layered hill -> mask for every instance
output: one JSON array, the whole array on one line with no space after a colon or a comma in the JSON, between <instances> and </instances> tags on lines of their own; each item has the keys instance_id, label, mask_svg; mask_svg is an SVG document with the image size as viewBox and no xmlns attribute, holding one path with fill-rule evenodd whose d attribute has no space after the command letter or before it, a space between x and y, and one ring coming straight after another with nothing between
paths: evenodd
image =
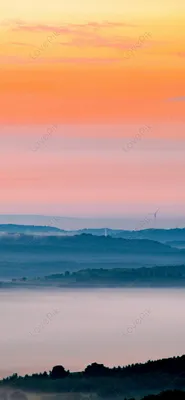
<instances>
[{"instance_id":1,"label":"layered hill","mask_svg":"<svg viewBox=\"0 0 185 400\"><path fill-rule=\"evenodd\" d=\"M185 258L185 250L180 250L153 240L132 240L119 238L105 237L103 236L99 237L88 234L84 234L73 236L47 235L8 234L0 236L0 278L28 276L43 276L47 274L60 272L68 270L73 271L88 268L136 268L144 266L167 265L183 265Z\"/></svg>"},{"instance_id":2,"label":"layered hill","mask_svg":"<svg viewBox=\"0 0 185 400\"><path fill-rule=\"evenodd\" d=\"M8 224L0 224L0 234L13 233L31 234L50 235L58 235L73 236L85 234L90 234L96 236L103 236L107 235L116 238L122 238L131 240L134 239L144 239L156 241L163 243L171 243L174 247L176 244L184 247L185 243L185 228L167 229L144 229L124 230L110 229L106 228L71 230L67 230L55 227L56 222L54 218L51 222L52 226L48 225L44 226L30 225Z\"/></svg>"}]
</instances>

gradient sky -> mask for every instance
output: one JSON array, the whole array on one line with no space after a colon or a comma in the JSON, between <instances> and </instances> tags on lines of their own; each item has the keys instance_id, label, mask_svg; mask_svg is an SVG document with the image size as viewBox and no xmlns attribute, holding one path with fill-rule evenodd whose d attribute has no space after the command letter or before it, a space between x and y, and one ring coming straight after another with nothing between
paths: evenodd
<instances>
[{"instance_id":1,"label":"gradient sky","mask_svg":"<svg viewBox=\"0 0 185 400\"><path fill-rule=\"evenodd\" d=\"M0 7L0 102L1 106L0 121L0 150L1 214L40 214L87 216L102 216L145 215L161 207L167 215L185 214L185 191L184 187L185 167L185 6L185 0L152 1L144 0L101 0L94 2L87 0L70 0L63 2L56 0L49 2L33 0L29 3L22 0L6 0Z\"/></svg>"}]
</instances>

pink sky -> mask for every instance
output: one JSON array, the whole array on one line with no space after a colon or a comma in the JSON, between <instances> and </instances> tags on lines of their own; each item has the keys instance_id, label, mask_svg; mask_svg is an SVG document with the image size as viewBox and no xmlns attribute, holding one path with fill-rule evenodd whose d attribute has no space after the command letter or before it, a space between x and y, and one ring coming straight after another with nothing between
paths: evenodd
<instances>
[{"instance_id":1,"label":"pink sky","mask_svg":"<svg viewBox=\"0 0 185 400\"><path fill-rule=\"evenodd\" d=\"M20 0L14 6L11 0L7 0L0 7L0 42L1 46L0 63L1 90L0 95L1 108L0 121L0 148L1 214L31 214L107 216L113 215L122 216L144 215L160 207L169 215L185 214L185 191L184 187L185 167L185 59L184 52L185 38L183 34L185 5L184 0L168 0L168 7L160 1L131 0L127 3L120 0L101 0L95 5L92 1L72 0L61 2L54 0L46 6L43 0L33 0L31 5Z\"/></svg>"},{"instance_id":2,"label":"pink sky","mask_svg":"<svg viewBox=\"0 0 185 400\"><path fill-rule=\"evenodd\" d=\"M170 139L157 137L165 131L172 135L178 129L179 137L185 126L181 124L168 124L153 124L152 128L147 130L144 125L80 126L60 126L11 127L3 127L4 139L1 143L1 171L0 175L1 185L1 211L6 214L19 213L28 214L32 213L85 216L110 216L147 214L160 206L163 210L163 215L180 213L184 214L185 194L183 183L185 164L184 152L185 144L183 138L176 140L174 137ZM143 135L139 140L136 136L142 127L144 128ZM126 147L131 143L130 150Z\"/></svg>"}]
</instances>

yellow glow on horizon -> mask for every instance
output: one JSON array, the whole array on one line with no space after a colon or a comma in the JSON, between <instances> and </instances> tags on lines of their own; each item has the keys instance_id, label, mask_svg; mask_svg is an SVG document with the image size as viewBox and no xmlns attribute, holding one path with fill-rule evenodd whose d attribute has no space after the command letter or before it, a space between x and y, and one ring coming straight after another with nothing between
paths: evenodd
<instances>
[{"instance_id":1,"label":"yellow glow on horizon","mask_svg":"<svg viewBox=\"0 0 185 400\"><path fill-rule=\"evenodd\" d=\"M124 20L131 17L130 23L138 19L143 18L162 17L166 16L172 19L177 16L181 17L185 11L185 4L184 0L176 0L178 1L170 0L157 0L153 1L143 0L100 0L96 1L88 0L70 0L63 2L60 0L52 0L51 2L47 2L44 0L33 0L30 2L26 2L23 0L17 0L15 1L9 0L0 4L0 10L1 20L8 18L18 18L31 21L45 21L49 20L58 21L65 20L65 18L72 20L76 18L85 19L83 18L95 17L96 20L106 16L112 19L119 19Z\"/></svg>"}]
</instances>

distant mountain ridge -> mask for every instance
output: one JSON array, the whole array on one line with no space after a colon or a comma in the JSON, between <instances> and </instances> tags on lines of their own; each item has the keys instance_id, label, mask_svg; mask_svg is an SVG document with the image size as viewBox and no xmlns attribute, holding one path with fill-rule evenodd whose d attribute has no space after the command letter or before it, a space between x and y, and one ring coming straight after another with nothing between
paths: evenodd
<instances>
[{"instance_id":1,"label":"distant mountain ridge","mask_svg":"<svg viewBox=\"0 0 185 400\"><path fill-rule=\"evenodd\" d=\"M10 234L0 235L0 278L5 277L9 277L14 278L22 276L41 276L52 273L62 272L67 270L72 271L88 268L136 268L146 266L150 267L160 265L179 265L184 263L185 257L185 250L175 248L159 242L146 239L140 240L132 240L107 236L98 236L84 233L72 236L67 236L58 234L38 234L8 233Z\"/></svg>"},{"instance_id":2,"label":"distant mountain ridge","mask_svg":"<svg viewBox=\"0 0 185 400\"><path fill-rule=\"evenodd\" d=\"M43 226L27 225L9 224L0 224L0 232L9 233L22 233L26 234L35 233L49 233L56 232L54 233L60 232L64 232L64 231L56 227L48 226Z\"/></svg>"},{"instance_id":3,"label":"distant mountain ridge","mask_svg":"<svg viewBox=\"0 0 185 400\"><path fill-rule=\"evenodd\" d=\"M65 236L51 235L34 237L34 235L23 234L19 233L21 234L15 236L9 235L5 235L1 236L0 241L0 247L10 246L11 250L16 247L17 250L19 246L30 246L30 249L40 248L47 252L51 248L56 250L58 249L63 251L71 249L71 251L78 250L78 253L90 251L92 253L97 253L99 250L103 253L109 253L113 251L118 252L124 253L129 252L133 253L133 247L140 253L154 252L158 252L179 253L180 250L175 249L168 245L160 243L161 242L145 239L141 240L137 239L132 240L108 236L106 237L83 233L77 235L69 236ZM22 247L22 252L25 248Z\"/></svg>"},{"instance_id":4,"label":"distant mountain ridge","mask_svg":"<svg viewBox=\"0 0 185 400\"><path fill-rule=\"evenodd\" d=\"M23 225L13 224L0 224L0 233L12 233L35 234L48 234L52 233L54 234L70 236L74 235L89 234L97 236L105 236L107 235L115 238L134 239L144 239L162 242L162 243L171 242L171 244L175 245L175 242L181 242L181 244L185 243L185 228L167 229L155 229L131 230L121 230L105 228L91 229L70 230L66 230L52 226Z\"/></svg>"},{"instance_id":5,"label":"distant mountain ridge","mask_svg":"<svg viewBox=\"0 0 185 400\"><path fill-rule=\"evenodd\" d=\"M94 235L98 235L98 236L106 234L116 238L133 239L144 239L158 241L164 243L169 242L173 242L175 243L176 241L180 242L185 243L185 228L167 229L157 229L149 228L151 229L133 230L115 230L109 229L107 228L105 232L105 229L87 229L78 231L78 233L90 233Z\"/></svg>"},{"instance_id":6,"label":"distant mountain ridge","mask_svg":"<svg viewBox=\"0 0 185 400\"><path fill-rule=\"evenodd\" d=\"M148 211L152 213L152 210L146 210L140 214L130 215L124 214L120 216L77 216L61 216L60 214L56 215L30 214L0 214L0 224L14 224L42 226L55 226L62 229L69 230L76 230L88 228L94 229L108 227L112 229L118 230L129 230L148 228L176 228L177 225L182 227L184 225L185 227L185 220L184 215L161 214L155 220L153 216L149 216Z\"/></svg>"}]
</instances>

